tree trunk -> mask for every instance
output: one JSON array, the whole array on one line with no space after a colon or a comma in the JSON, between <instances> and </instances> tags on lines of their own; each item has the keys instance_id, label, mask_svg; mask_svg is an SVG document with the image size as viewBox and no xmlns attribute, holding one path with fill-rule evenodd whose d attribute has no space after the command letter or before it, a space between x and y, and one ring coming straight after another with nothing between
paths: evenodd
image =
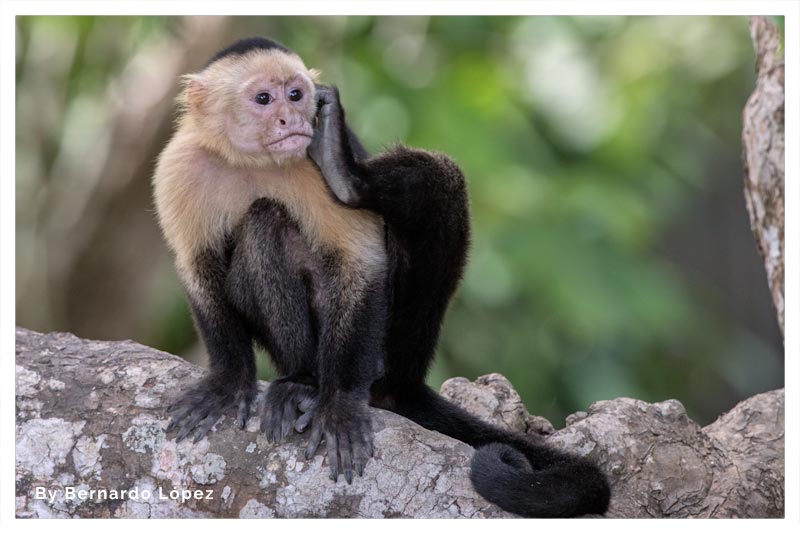
<instances>
[{"instance_id":1,"label":"tree trunk","mask_svg":"<svg viewBox=\"0 0 800 534\"><path fill-rule=\"evenodd\" d=\"M752 17L750 27L757 58L757 86L748 101L743 113L743 158L745 174L745 197L753 231L764 262L781 332L784 332L784 159L785 150L784 135L784 59L780 44L780 33L774 24L766 17Z\"/></svg>"}]
</instances>

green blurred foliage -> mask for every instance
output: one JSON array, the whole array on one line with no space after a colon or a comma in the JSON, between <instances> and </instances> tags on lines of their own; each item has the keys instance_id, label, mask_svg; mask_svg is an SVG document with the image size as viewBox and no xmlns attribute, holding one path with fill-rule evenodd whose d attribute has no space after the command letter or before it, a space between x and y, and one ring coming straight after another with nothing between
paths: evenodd
<instances>
[{"instance_id":1,"label":"green blurred foliage","mask_svg":"<svg viewBox=\"0 0 800 534\"><path fill-rule=\"evenodd\" d=\"M232 25L231 38L268 34L296 50L308 65L322 69L324 82L338 84L351 125L372 151L400 142L448 153L462 166L469 182L475 236L467 275L448 313L430 383L437 387L446 377L500 372L511 379L532 411L552 418L557 425L565 415L600 399L627 396L649 400L682 399L693 416L707 422L739 398L782 384L782 354L774 336L758 334L729 313L713 288L698 284L663 247L671 229L698 205L693 199L718 186L719 169L735 170L727 179L740 189L739 161L742 108L754 84L753 57L746 18L730 17L312 17L238 18ZM160 32L178 32L178 18L28 19L18 23L25 42L33 35L63 32L75 36L76 46L100 46L92 60L70 68L65 99L95 94L118 69L120 58ZM152 331L145 337L164 350L180 353L195 341L187 308L178 291L152 300ZM172 274L157 284L176 285Z\"/></svg>"}]
</instances>

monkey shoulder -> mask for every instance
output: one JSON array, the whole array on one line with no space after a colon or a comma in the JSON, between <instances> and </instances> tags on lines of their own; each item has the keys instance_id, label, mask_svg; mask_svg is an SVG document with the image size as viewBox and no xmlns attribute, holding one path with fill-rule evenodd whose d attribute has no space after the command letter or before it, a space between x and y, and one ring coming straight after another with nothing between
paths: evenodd
<instances>
[{"instance_id":1,"label":"monkey shoulder","mask_svg":"<svg viewBox=\"0 0 800 534\"><path fill-rule=\"evenodd\" d=\"M246 171L226 166L202 147L197 146L177 134L161 155L154 176L154 196L160 224L168 244L175 254L178 264L186 264L204 250L218 250L243 218L254 200L262 196Z\"/></svg>"}]
</instances>

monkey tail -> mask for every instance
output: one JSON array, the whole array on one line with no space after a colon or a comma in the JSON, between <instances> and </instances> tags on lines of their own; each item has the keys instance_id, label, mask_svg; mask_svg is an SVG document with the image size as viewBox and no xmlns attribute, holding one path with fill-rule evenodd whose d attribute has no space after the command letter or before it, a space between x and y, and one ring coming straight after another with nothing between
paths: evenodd
<instances>
[{"instance_id":1,"label":"monkey tail","mask_svg":"<svg viewBox=\"0 0 800 534\"><path fill-rule=\"evenodd\" d=\"M584 458L556 450L531 437L506 431L484 422L425 387L423 391L395 399L393 410L426 428L440 432L460 440L476 448L471 464L471 480L475 489L481 496L505 510L526 517L571 517L589 514L602 514L606 512L610 498L610 488L605 476L597 466Z\"/></svg>"},{"instance_id":2,"label":"monkey tail","mask_svg":"<svg viewBox=\"0 0 800 534\"><path fill-rule=\"evenodd\" d=\"M510 512L526 517L571 517L589 514L603 514L607 509L610 496L610 490L606 479L596 466L578 457L563 455L561 461L534 470L529 459L532 454L538 460L544 455L553 456L554 450L530 444L523 453L515 446L497 442L478 447L472 459L470 477L476 491L487 500Z\"/></svg>"}]
</instances>

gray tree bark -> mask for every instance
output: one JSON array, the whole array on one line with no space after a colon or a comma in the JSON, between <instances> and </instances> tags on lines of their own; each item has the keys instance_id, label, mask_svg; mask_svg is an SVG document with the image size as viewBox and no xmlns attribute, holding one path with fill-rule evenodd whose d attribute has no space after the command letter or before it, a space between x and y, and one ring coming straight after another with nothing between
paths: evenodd
<instances>
[{"instance_id":1,"label":"gray tree bark","mask_svg":"<svg viewBox=\"0 0 800 534\"><path fill-rule=\"evenodd\" d=\"M745 197L753 231L764 262L781 332L784 328L784 176L785 169L784 106L784 62L779 29L766 17L751 17L750 28L757 58L756 70L757 76L756 88L749 99L743 113L743 158L745 174Z\"/></svg>"},{"instance_id":2,"label":"gray tree bark","mask_svg":"<svg viewBox=\"0 0 800 534\"><path fill-rule=\"evenodd\" d=\"M203 370L177 357L132 342L88 341L65 333L41 334L18 327L16 335L16 513L18 517L438 517L450 518L511 517L473 492L468 476L471 447L385 411L373 410L376 456L352 485L331 482L321 455L308 462L302 456L303 435L294 435L286 444L267 444L253 416L245 430L238 430L227 416L200 443L177 442L166 432L165 406L203 374ZM495 373L472 382L453 378L443 386L443 393L481 417L517 431L545 435L548 442L598 461L613 483L610 517L779 517L783 515L784 449L783 437L784 398L782 389L748 399L704 429L691 420L678 400L653 404L625 398L595 403L585 412L569 416L566 427L557 431L545 419L529 415L509 381Z\"/></svg>"}]
</instances>

